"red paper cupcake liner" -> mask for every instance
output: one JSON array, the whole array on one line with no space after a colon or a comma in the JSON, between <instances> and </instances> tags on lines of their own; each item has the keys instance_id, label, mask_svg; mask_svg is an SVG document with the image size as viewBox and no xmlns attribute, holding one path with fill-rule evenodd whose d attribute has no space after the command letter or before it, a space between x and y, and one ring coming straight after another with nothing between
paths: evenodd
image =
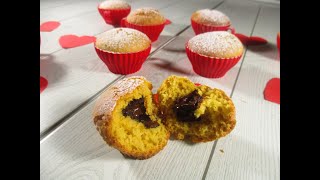
<instances>
[{"instance_id":1,"label":"red paper cupcake liner","mask_svg":"<svg viewBox=\"0 0 320 180\"><path fill-rule=\"evenodd\" d=\"M142 66L142 65L150 53L151 49L151 45L145 50L139 52L131 53L115 53L104 51L99 49L94 45L96 51L100 59L105 63L108 68L112 73L125 75L137 72Z\"/></svg>"},{"instance_id":2,"label":"red paper cupcake liner","mask_svg":"<svg viewBox=\"0 0 320 180\"><path fill-rule=\"evenodd\" d=\"M145 26L141 26L132 24L127 21L126 18L123 18L121 22L121 26L124 27L135 29L140 31L147 35L152 42L156 41L159 37L161 32L162 32L164 28L167 23L167 21L163 24L159 25Z\"/></svg>"},{"instance_id":3,"label":"red paper cupcake liner","mask_svg":"<svg viewBox=\"0 0 320 180\"><path fill-rule=\"evenodd\" d=\"M219 78L224 76L230 69L236 65L241 58L242 55L232 58L215 58L202 55L199 54L192 51L188 48L187 43L186 46L186 51L188 58L190 61L193 67L194 72L201 76L209 78Z\"/></svg>"},{"instance_id":4,"label":"red paper cupcake liner","mask_svg":"<svg viewBox=\"0 0 320 180\"><path fill-rule=\"evenodd\" d=\"M235 34L235 29L231 27L229 26L231 25L223 26L209 26L201 24L198 23L192 20L191 19L191 24L194 31L196 35L207 32L218 31L226 31L231 30L231 33L234 34Z\"/></svg>"},{"instance_id":5,"label":"red paper cupcake liner","mask_svg":"<svg viewBox=\"0 0 320 180\"><path fill-rule=\"evenodd\" d=\"M103 18L107 24L116 25L120 25L122 19L128 15L130 13L131 9L132 8L125 9L121 9L117 10L113 9L110 10L106 9L101 9L98 5L98 10L100 14Z\"/></svg>"}]
</instances>

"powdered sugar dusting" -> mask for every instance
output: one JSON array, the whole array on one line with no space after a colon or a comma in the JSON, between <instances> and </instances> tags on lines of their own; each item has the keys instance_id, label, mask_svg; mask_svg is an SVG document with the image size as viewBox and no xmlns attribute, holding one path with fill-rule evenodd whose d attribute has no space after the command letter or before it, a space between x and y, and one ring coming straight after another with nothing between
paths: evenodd
<instances>
[{"instance_id":1,"label":"powdered sugar dusting","mask_svg":"<svg viewBox=\"0 0 320 180\"><path fill-rule=\"evenodd\" d=\"M157 9L150 7L143 7L145 8L140 8L135 11L137 14L159 14L160 15L159 9L158 11Z\"/></svg>"},{"instance_id":2,"label":"powdered sugar dusting","mask_svg":"<svg viewBox=\"0 0 320 180\"><path fill-rule=\"evenodd\" d=\"M213 32L209 32L198 35L189 40L188 45L189 48L193 51L202 55L210 56L211 57L215 57L226 58L232 56L236 56L241 55L238 53L242 53L243 46L239 39L237 37L230 33L225 31L217 31Z\"/></svg>"},{"instance_id":3,"label":"powdered sugar dusting","mask_svg":"<svg viewBox=\"0 0 320 180\"><path fill-rule=\"evenodd\" d=\"M127 2L120 0L110 0L102 2L99 6L101 9L125 9L130 8L130 6Z\"/></svg>"},{"instance_id":4,"label":"powdered sugar dusting","mask_svg":"<svg viewBox=\"0 0 320 180\"><path fill-rule=\"evenodd\" d=\"M115 84L104 92L103 93L99 98L94 108L93 115L93 116L97 116L101 115L110 116L116 105L116 104L120 97L124 96L125 94L133 92L137 87L144 83L146 80L144 77L140 76L133 76L131 77L122 79Z\"/></svg>"},{"instance_id":5,"label":"powdered sugar dusting","mask_svg":"<svg viewBox=\"0 0 320 180\"><path fill-rule=\"evenodd\" d=\"M213 25L226 25L230 24L230 20L228 16L227 16L223 13L219 11L216 10L205 9L197 11L198 14L199 12L200 17L199 17L202 22L205 23L209 23Z\"/></svg>"},{"instance_id":6,"label":"powdered sugar dusting","mask_svg":"<svg viewBox=\"0 0 320 180\"><path fill-rule=\"evenodd\" d=\"M116 28L105 32L98 36L96 41L96 45L99 49L113 51L113 50L117 50L129 47L132 45L141 46L146 43L150 44L151 43L148 37L143 33L134 29L128 28Z\"/></svg>"}]
</instances>

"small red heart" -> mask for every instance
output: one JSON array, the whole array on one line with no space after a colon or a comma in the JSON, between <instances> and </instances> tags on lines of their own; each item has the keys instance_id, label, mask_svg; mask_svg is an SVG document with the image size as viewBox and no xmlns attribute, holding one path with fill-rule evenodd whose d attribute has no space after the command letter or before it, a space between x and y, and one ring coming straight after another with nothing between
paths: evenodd
<instances>
[{"instance_id":1,"label":"small red heart","mask_svg":"<svg viewBox=\"0 0 320 180\"><path fill-rule=\"evenodd\" d=\"M168 25L172 23L169 19L166 19L165 25Z\"/></svg>"},{"instance_id":2,"label":"small red heart","mask_svg":"<svg viewBox=\"0 0 320 180\"><path fill-rule=\"evenodd\" d=\"M265 39L257 36L253 36L249 37L245 35L237 33L234 35L239 38L239 39L243 44L247 46L252 45L263 45L268 43L269 42Z\"/></svg>"},{"instance_id":3,"label":"small red heart","mask_svg":"<svg viewBox=\"0 0 320 180\"><path fill-rule=\"evenodd\" d=\"M277 35L277 46L280 53L280 31Z\"/></svg>"},{"instance_id":4,"label":"small red heart","mask_svg":"<svg viewBox=\"0 0 320 180\"><path fill-rule=\"evenodd\" d=\"M48 83L47 79L43 78L45 77L40 76L40 93L44 91L48 85Z\"/></svg>"},{"instance_id":5,"label":"small red heart","mask_svg":"<svg viewBox=\"0 0 320 180\"><path fill-rule=\"evenodd\" d=\"M56 21L47 21L49 22L45 22L40 25L40 31L45 32L50 32L54 30L55 29L60 26L60 23Z\"/></svg>"},{"instance_id":6,"label":"small red heart","mask_svg":"<svg viewBox=\"0 0 320 180\"><path fill-rule=\"evenodd\" d=\"M272 79L268 81L264 90L264 99L275 103L280 104L280 78L272 78Z\"/></svg>"},{"instance_id":7,"label":"small red heart","mask_svg":"<svg viewBox=\"0 0 320 180\"><path fill-rule=\"evenodd\" d=\"M71 48L80 46L92 43L93 42L95 42L96 38L92 36L83 36L79 37L75 35L65 35L60 37L59 42L63 49L64 48Z\"/></svg>"},{"instance_id":8,"label":"small red heart","mask_svg":"<svg viewBox=\"0 0 320 180\"><path fill-rule=\"evenodd\" d=\"M159 104L159 98L158 100L159 96L158 94L153 94L153 98L155 103L158 104Z\"/></svg>"},{"instance_id":9,"label":"small red heart","mask_svg":"<svg viewBox=\"0 0 320 180\"><path fill-rule=\"evenodd\" d=\"M201 86L201 84L197 83L193 83L197 86Z\"/></svg>"}]
</instances>

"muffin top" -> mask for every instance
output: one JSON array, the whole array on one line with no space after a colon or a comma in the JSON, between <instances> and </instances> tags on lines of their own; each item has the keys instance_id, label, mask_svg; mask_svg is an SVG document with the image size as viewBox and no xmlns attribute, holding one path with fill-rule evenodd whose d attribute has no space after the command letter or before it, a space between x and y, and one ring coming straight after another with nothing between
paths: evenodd
<instances>
[{"instance_id":1,"label":"muffin top","mask_svg":"<svg viewBox=\"0 0 320 180\"><path fill-rule=\"evenodd\" d=\"M102 2L99 6L99 8L104 9L127 9L131 7L127 2L120 0L109 0Z\"/></svg>"},{"instance_id":2,"label":"muffin top","mask_svg":"<svg viewBox=\"0 0 320 180\"><path fill-rule=\"evenodd\" d=\"M221 12L216 10L205 9L201 9L203 10L199 10L193 13L191 19L196 22L200 24L211 26L225 26L230 25L230 18Z\"/></svg>"},{"instance_id":3,"label":"muffin top","mask_svg":"<svg viewBox=\"0 0 320 180\"><path fill-rule=\"evenodd\" d=\"M132 24L144 26L145 25L157 25L164 24L166 20L166 18L162 15L160 13L157 9L156 9L148 7L144 8L141 8L134 11L130 13L127 17L127 21Z\"/></svg>"},{"instance_id":4,"label":"muffin top","mask_svg":"<svg viewBox=\"0 0 320 180\"><path fill-rule=\"evenodd\" d=\"M206 56L218 58L231 58L239 56L243 53L243 46L239 39L237 37L230 33L226 31L215 31L213 32L209 32L198 35L194 37L189 40L188 45L189 49L196 53Z\"/></svg>"},{"instance_id":5,"label":"muffin top","mask_svg":"<svg viewBox=\"0 0 320 180\"><path fill-rule=\"evenodd\" d=\"M134 29L126 28L116 28L105 32L98 36L95 43L95 46L99 49L106 51L118 53L130 53L142 51L148 48L151 44L151 42L149 38L143 33Z\"/></svg>"}]
</instances>

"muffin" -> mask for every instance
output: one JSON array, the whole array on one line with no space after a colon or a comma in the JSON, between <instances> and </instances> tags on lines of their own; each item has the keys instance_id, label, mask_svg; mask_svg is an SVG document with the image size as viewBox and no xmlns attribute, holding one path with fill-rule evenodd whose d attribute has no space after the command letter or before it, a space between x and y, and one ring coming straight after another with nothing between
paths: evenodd
<instances>
[{"instance_id":1,"label":"muffin","mask_svg":"<svg viewBox=\"0 0 320 180\"><path fill-rule=\"evenodd\" d=\"M123 20L122 26L128 27L131 28L136 29L146 34L151 40L153 42L157 40L164 27L166 23L166 18L162 15L160 13L157 9L151 8L140 8L130 13L124 21Z\"/></svg>"},{"instance_id":2,"label":"muffin","mask_svg":"<svg viewBox=\"0 0 320 180\"><path fill-rule=\"evenodd\" d=\"M138 71L150 53L151 47L151 42L149 38L144 34L139 31L133 29L127 28L116 28L105 32L98 36L94 45L97 53L100 58L107 66L111 72L118 74L130 74Z\"/></svg>"},{"instance_id":3,"label":"muffin","mask_svg":"<svg viewBox=\"0 0 320 180\"><path fill-rule=\"evenodd\" d=\"M189 40L186 45L186 49L187 55L193 67L193 70L198 74L204 77L214 78L218 78L224 76L240 59L243 53L243 46L239 39L234 35L228 32L224 31L216 31L214 32L209 32L197 35Z\"/></svg>"},{"instance_id":4,"label":"muffin","mask_svg":"<svg viewBox=\"0 0 320 180\"><path fill-rule=\"evenodd\" d=\"M164 80L157 92L159 104L159 111L162 116L162 121L174 139L190 141L195 143L200 142L205 142L215 140L228 134L233 130L236 124L235 113L235 108L233 102L222 90L217 89L213 89L207 86L203 85L196 86L195 84L185 77L170 76L165 80Z\"/></svg>"},{"instance_id":5,"label":"muffin","mask_svg":"<svg viewBox=\"0 0 320 180\"><path fill-rule=\"evenodd\" d=\"M131 6L126 2L121 0L110 0L102 2L98 6L98 10L100 14L107 24L116 25L120 25L121 19L125 17L129 14L131 10Z\"/></svg>"},{"instance_id":6,"label":"muffin","mask_svg":"<svg viewBox=\"0 0 320 180\"><path fill-rule=\"evenodd\" d=\"M169 138L169 133L161 121L157 116L157 109L153 102L151 88L152 90L152 84L142 77L130 77L121 80L105 91L98 99L93 110L93 119L97 129L107 144L119 150L123 154L132 158L139 159L146 159L153 156L163 149L166 145Z\"/></svg>"},{"instance_id":7,"label":"muffin","mask_svg":"<svg viewBox=\"0 0 320 180\"><path fill-rule=\"evenodd\" d=\"M215 10L206 9L202 9L197 11L193 13L191 17L191 21L192 27L196 35L199 34L207 32L216 31L226 31L230 29L231 22L230 21L229 17L227 16L223 13L219 11ZM231 29L233 33L235 33L233 29Z\"/></svg>"}]
</instances>

